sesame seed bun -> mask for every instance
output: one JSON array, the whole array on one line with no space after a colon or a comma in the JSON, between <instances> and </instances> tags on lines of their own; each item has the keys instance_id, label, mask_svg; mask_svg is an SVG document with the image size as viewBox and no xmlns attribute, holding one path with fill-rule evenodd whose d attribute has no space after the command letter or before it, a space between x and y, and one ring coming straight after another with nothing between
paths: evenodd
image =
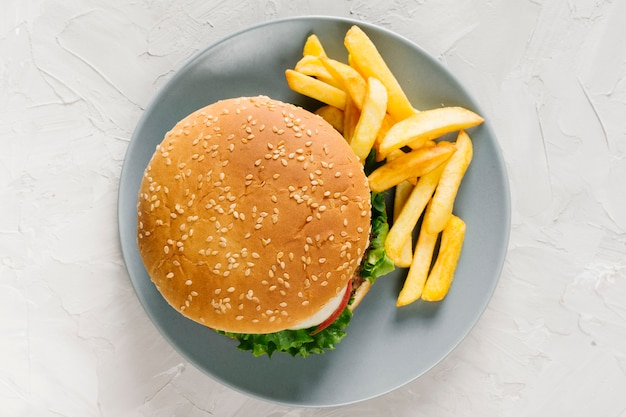
<instances>
[{"instance_id":1,"label":"sesame seed bun","mask_svg":"<svg viewBox=\"0 0 626 417\"><path fill-rule=\"evenodd\" d=\"M145 171L138 197L138 248L150 277L169 304L188 318L215 329L240 333L268 333L297 327L343 293L358 268L369 241L371 211L369 186L361 164L341 135L320 117L301 108L263 97L222 100L196 111L177 123L158 146Z\"/></svg>"}]
</instances>

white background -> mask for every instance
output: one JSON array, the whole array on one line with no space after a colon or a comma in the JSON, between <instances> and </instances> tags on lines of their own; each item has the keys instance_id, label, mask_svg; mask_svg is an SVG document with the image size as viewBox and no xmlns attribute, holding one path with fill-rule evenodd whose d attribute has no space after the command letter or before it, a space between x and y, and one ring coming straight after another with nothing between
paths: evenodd
<instances>
[{"instance_id":1,"label":"white background","mask_svg":"<svg viewBox=\"0 0 626 417\"><path fill-rule=\"evenodd\" d=\"M551 416L626 416L626 46L626 2L619 0L530 0L312 1L132 0L2 0L0 23L0 416L193 416ZM427 374L393 393L343 408L301 409L259 401L220 385L189 364L170 347L146 316L133 291L122 261L116 222L117 189L125 152L136 123L157 91L193 55L224 36L263 21L305 14L338 15L377 24L409 38L437 58L461 80L484 110L497 135L506 162L512 193L512 230L506 263L495 295L479 323L455 351Z\"/></svg>"}]
</instances>

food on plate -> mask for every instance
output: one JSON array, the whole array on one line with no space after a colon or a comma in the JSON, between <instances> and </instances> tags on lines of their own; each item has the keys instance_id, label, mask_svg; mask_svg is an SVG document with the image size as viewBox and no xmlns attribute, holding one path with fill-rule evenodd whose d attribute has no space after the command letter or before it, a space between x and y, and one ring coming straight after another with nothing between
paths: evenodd
<instances>
[{"instance_id":1,"label":"food on plate","mask_svg":"<svg viewBox=\"0 0 626 417\"><path fill-rule=\"evenodd\" d=\"M447 141L443 141L434 146L420 148L404 154L386 163L371 173L368 178L371 190L379 192L387 190L395 186L401 182L410 178L423 176L439 166L449 159L456 150L455 145Z\"/></svg>"},{"instance_id":2,"label":"food on plate","mask_svg":"<svg viewBox=\"0 0 626 417\"><path fill-rule=\"evenodd\" d=\"M355 25L350 28L347 32L344 39L344 44L350 55L351 63L362 73L364 77L374 77L379 79L388 91L389 98L388 113L396 120L401 120L412 115L415 111L399 83L387 65L374 44L361 28Z\"/></svg>"},{"instance_id":3,"label":"food on plate","mask_svg":"<svg viewBox=\"0 0 626 417\"><path fill-rule=\"evenodd\" d=\"M422 294L424 286L428 278L438 237L438 234L429 232L425 230L420 230L413 257L406 279L396 301L398 307L410 304L420 298Z\"/></svg>"},{"instance_id":4,"label":"food on plate","mask_svg":"<svg viewBox=\"0 0 626 417\"><path fill-rule=\"evenodd\" d=\"M311 76L332 86L339 88L343 87L341 83L331 75L327 68L323 65L320 57L308 55L305 55L299 60L294 69L297 72L306 75Z\"/></svg>"},{"instance_id":5,"label":"food on plate","mask_svg":"<svg viewBox=\"0 0 626 417\"><path fill-rule=\"evenodd\" d=\"M353 135L350 141L350 145L360 161L365 161L370 153L379 132L382 126L386 112L387 102L387 92L384 86L376 78L370 77L367 81L367 85L366 92L358 121L354 129Z\"/></svg>"},{"instance_id":6,"label":"food on plate","mask_svg":"<svg viewBox=\"0 0 626 417\"><path fill-rule=\"evenodd\" d=\"M336 107L328 105L325 105L315 110L315 114L317 114L328 122L338 131L343 134L344 128L344 112Z\"/></svg>"},{"instance_id":7,"label":"food on plate","mask_svg":"<svg viewBox=\"0 0 626 417\"><path fill-rule=\"evenodd\" d=\"M380 144L378 150L380 159L384 159L392 151L407 145L414 149L422 146L429 140L435 139L448 133L465 129L475 126L483 122L483 118L472 111L459 107L443 107L415 113L411 116L397 123L391 127Z\"/></svg>"},{"instance_id":8,"label":"food on plate","mask_svg":"<svg viewBox=\"0 0 626 417\"><path fill-rule=\"evenodd\" d=\"M407 242L412 242L412 235L419 220L427 206L439 181L442 172L445 166L443 165L421 176L404 201L395 219L385 242L385 248L388 256L397 264L406 256L404 253ZM398 195L403 182L396 187L396 195ZM405 268L411 265L410 259L407 266L403 261Z\"/></svg>"},{"instance_id":9,"label":"food on plate","mask_svg":"<svg viewBox=\"0 0 626 417\"><path fill-rule=\"evenodd\" d=\"M408 231L405 239L402 239L404 243L399 242L397 250L394 254L388 249L388 242L391 242L390 229L385 244L385 250L390 259L394 262L395 265L404 268L409 267L412 260L412 235L413 227L405 229ZM396 225L402 211L405 206L410 195L414 188L414 184L410 181L406 180L397 185L395 189L393 207L393 225Z\"/></svg>"},{"instance_id":10,"label":"food on plate","mask_svg":"<svg viewBox=\"0 0 626 417\"><path fill-rule=\"evenodd\" d=\"M322 81L293 70L286 70L286 79L291 89L298 92L305 92L312 97L320 101L343 110L346 104L346 93L340 89Z\"/></svg>"},{"instance_id":11,"label":"food on plate","mask_svg":"<svg viewBox=\"0 0 626 417\"><path fill-rule=\"evenodd\" d=\"M471 110L456 106L446 106L420 111L414 108L399 82L372 41L362 29L355 25L346 32L343 42L348 54L346 63L328 56L319 38L314 34L308 37L303 48L303 57L286 74L287 82L293 90L324 103L319 113L340 130L364 166L367 173L373 201L378 201L379 212L387 211L384 201L386 192L394 192L393 225L389 231L387 223L379 229L386 231L379 235L373 234L371 253L376 253L383 270L392 270L389 264L408 269L406 280L396 302L399 307L421 299L425 301L438 301L444 298L450 287L461 249L465 231L465 223L453 213L455 199L463 178L472 158L472 142L466 130L483 123L483 118ZM460 132L455 141L449 140L449 133ZM413 234L417 234L417 241L413 249Z\"/></svg>"},{"instance_id":12,"label":"food on plate","mask_svg":"<svg viewBox=\"0 0 626 417\"><path fill-rule=\"evenodd\" d=\"M445 165L429 205L424 215L423 226L432 233L436 233L442 231L452 215L453 207L456 196L462 180L473 156L473 150L472 143L468 135L462 130L458 136L456 142L456 151Z\"/></svg>"},{"instance_id":13,"label":"food on plate","mask_svg":"<svg viewBox=\"0 0 626 417\"><path fill-rule=\"evenodd\" d=\"M322 44L316 34L311 34L305 42L303 49L303 56L326 56L326 53L324 49Z\"/></svg>"},{"instance_id":14,"label":"food on plate","mask_svg":"<svg viewBox=\"0 0 626 417\"><path fill-rule=\"evenodd\" d=\"M447 293L453 280L456 267L460 256L465 234L466 226L463 220L453 214L448 221L441 234L441 242L438 254L435 262L424 286L421 297L427 301L440 301Z\"/></svg>"},{"instance_id":15,"label":"food on plate","mask_svg":"<svg viewBox=\"0 0 626 417\"><path fill-rule=\"evenodd\" d=\"M376 209L380 202L372 201L363 166L341 134L322 118L301 108L262 96L222 100L195 111L176 124L158 145L144 173L138 196L137 243L144 265L153 282L170 305L186 317L238 340L241 348L259 355L282 351L302 356L333 349L343 336L353 310L365 293L374 277L377 259L368 249L380 250L383 243L370 238L370 232L383 237L387 232L371 222L385 215Z\"/></svg>"},{"instance_id":16,"label":"food on plate","mask_svg":"<svg viewBox=\"0 0 626 417\"><path fill-rule=\"evenodd\" d=\"M368 86L367 80L356 70L352 67L341 62L325 57L316 57L326 69L334 80L338 80L341 85L350 96L359 110L361 110L363 106ZM301 61L311 57L305 55ZM296 64L296 69L298 68L298 64ZM386 108L386 99L385 101L385 110Z\"/></svg>"}]
</instances>

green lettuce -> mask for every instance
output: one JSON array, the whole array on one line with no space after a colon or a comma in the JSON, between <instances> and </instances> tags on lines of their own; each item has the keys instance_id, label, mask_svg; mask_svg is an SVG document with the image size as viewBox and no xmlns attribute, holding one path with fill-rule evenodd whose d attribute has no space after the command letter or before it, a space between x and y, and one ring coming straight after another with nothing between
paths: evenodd
<instances>
[{"instance_id":1,"label":"green lettuce","mask_svg":"<svg viewBox=\"0 0 626 417\"><path fill-rule=\"evenodd\" d=\"M352 316L351 310L346 307L339 317L330 325L324 329L316 333L312 334L316 328L316 326L307 329L293 330L285 330L277 332L265 334L247 334L218 331L220 333L239 341L237 348L246 351L251 351L254 356L261 356L267 354L270 358L274 352L284 352L296 356L306 357L312 354L319 354L323 353L327 350L333 350L336 346L346 334L344 330L348 325Z\"/></svg>"},{"instance_id":2,"label":"green lettuce","mask_svg":"<svg viewBox=\"0 0 626 417\"><path fill-rule=\"evenodd\" d=\"M371 284L379 277L387 274L394 270L395 266L392 260L386 255L384 244L389 230L389 226L386 205L386 192L371 192L371 199L372 213L371 220L372 226L369 246L362 262L360 274L364 278L369 280ZM384 161L376 161L375 156L375 152L373 149L367 157L364 168L367 176L373 171L384 163Z\"/></svg>"},{"instance_id":3,"label":"green lettuce","mask_svg":"<svg viewBox=\"0 0 626 417\"><path fill-rule=\"evenodd\" d=\"M388 274L395 269L394 262L386 255L384 244L386 238L389 230L388 217L386 211L385 193L371 193L372 209L372 228L369 246L361 266L360 274L363 278L367 279L373 284L378 277Z\"/></svg>"}]
</instances>

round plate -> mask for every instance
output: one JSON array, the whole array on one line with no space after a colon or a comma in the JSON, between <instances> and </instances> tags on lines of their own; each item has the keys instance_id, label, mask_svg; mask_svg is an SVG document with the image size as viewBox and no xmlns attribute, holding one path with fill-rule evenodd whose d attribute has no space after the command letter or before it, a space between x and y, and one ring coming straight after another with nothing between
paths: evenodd
<instances>
[{"instance_id":1,"label":"round plate","mask_svg":"<svg viewBox=\"0 0 626 417\"><path fill-rule=\"evenodd\" d=\"M402 85L414 106L420 109L458 105L482 113L476 103L454 77L439 63L410 41L389 31L363 22L327 17L302 17L268 22L239 32L208 47L177 72L158 94L141 119L130 143L121 176L119 195L119 225L122 250L133 286L148 315L166 339L188 360L213 378L230 387L258 398L296 406L337 406L372 398L395 389L422 375L445 357L469 332L488 304L500 275L507 247L510 224L509 189L502 157L488 121L470 131L474 144L474 157L456 201L455 212L467 222L466 240L453 285L447 297L439 303L416 302L403 308L396 308L395 301L407 271L399 270L379 279L356 311L345 337L336 350L302 359L279 353L271 357L255 357L250 353L237 350L235 342L185 318L167 304L151 282L143 266L136 244L136 201L142 174L156 146L175 123L194 110L221 99L240 96L265 95L315 110L316 103L291 91L285 81L284 70L297 64L307 35L317 34L330 57L346 62L347 56L342 39L351 25L357 24L369 35Z\"/></svg>"}]
</instances>

